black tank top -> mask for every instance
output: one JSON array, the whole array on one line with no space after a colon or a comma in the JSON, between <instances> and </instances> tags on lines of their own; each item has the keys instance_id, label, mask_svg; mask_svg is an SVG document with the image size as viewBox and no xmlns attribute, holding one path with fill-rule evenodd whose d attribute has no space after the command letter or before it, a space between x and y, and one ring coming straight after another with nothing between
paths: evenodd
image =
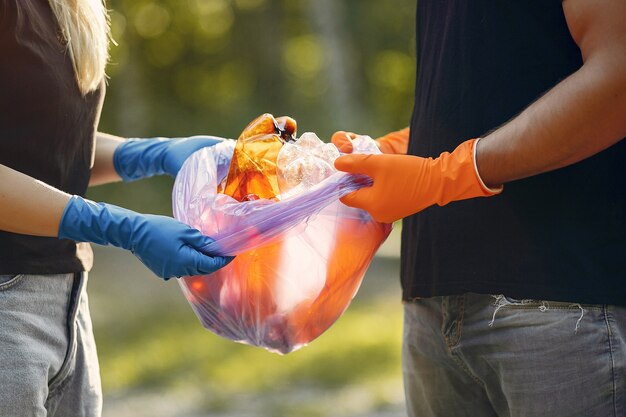
<instances>
[{"instance_id":1,"label":"black tank top","mask_svg":"<svg viewBox=\"0 0 626 417\"><path fill-rule=\"evenodd\" d=\"M85 195L89 180L95 134L104 95L104 86L83 98L77 85L71 60L66 48L62 43L57 22L47 0L0 0L0 163L71 194ZM91 267L91 250L87 244L78 245L72 241L13 234L0 231L0 274L32 273L36 274L80 272Z\"/></svg>"},{"instance_id":2,"label":"black tank top","mask_svg":"<svg viewBox=\"0 0 626 417\"><path fill-rule=\"evenodd\" d=\"M626 141L622 141L605 151L570 167L507 184L501 196L456 202L444 207L432 207L403 221L402 278L404 299L464 293L503 294L513 297L591 303L626 304ZM450 151L466 139L482 136L512 118L544 93L582 65L581 53L569 33L560 0L471 0L419 0L417 10L417 69L415 105L411 126L410 154L436 157L443 151Z\"/></svg>"}]
</instances>

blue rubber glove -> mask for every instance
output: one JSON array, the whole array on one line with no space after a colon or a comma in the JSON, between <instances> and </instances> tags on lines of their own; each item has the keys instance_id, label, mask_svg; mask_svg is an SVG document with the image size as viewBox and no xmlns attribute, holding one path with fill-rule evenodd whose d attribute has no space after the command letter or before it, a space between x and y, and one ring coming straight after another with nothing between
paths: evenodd
<instances>
[{"instance_id":1,"label":"blue rubber glove","mask_svg":"<svg viewBox=\"0 0 626 417\"><path fill-rule=\"evenodd\" d=\"M200 252L213 240L203 235L198 231L170 217L153 215L145 215L112 205L90 201L74 195L65 208L60 225L58 238L81 242L91 242L104 245L110 244L130 251L159 277L166 279L185 276L207 275L227 265L234 258L230 257L211 257Z\"/></svg>"},{"instance_id":2,"label":"blue rubber glove","mask_svg":"<svg viewBox=\"0 0 626 417\"><path fill-rule=\"evenodd\" d=\"M127 182L153 176L166 174L175 177L187 158L200 149L215 145L224 139L210 136L194 136L189 138L173 139L160 138L152 139L130 139L121 143L115 150L113 160L115 169L122 179Z\"/></svg>"}]
</instances>

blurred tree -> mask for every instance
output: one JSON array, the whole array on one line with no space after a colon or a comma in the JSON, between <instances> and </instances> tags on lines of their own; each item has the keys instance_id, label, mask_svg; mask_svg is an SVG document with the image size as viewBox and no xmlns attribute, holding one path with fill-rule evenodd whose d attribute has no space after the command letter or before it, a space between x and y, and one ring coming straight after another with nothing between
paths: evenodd
<instances>
[{"instance_id":1,"label":"blurred tree","mask_svg":"<svg viewBox=\"0 0 626 417\"><path fill-rule=\"evenodd\" d=\"M353 73L358 69L354 67L354 59L348 46L350 36L344 32L345 12L345 3L328 0L309 1L312 20L322 41L320 45L328 57L325 69L328 75L329 83L328 105L329 115L334 125L356 125L358 120L358 114L363 110L356 94Z\"/></svg>"},{"instance_id":2,"label":"blurred tree","mask_svg":"<svg viewBox=\"0 0 626 417\"><path fill-rule=\"evenodd\" d=\"M118 44L111 48L112 58L108 70L110 79L100 130L128 137L183 136L202 133L236 138L249 121L264 112L290 115L298 120L301 131L314 131L324 139L338 129L352 130L374 136L409 125L412 102L414 65L413 52L414 1L345 0L338 2L334 0L109 0L114 38ZM124 191L123 185L103 186L90 192L92 197L111 201L137 209L168 213L170 180L155 179L133 188L132 196Z\"/></svg>"}]
</instances>

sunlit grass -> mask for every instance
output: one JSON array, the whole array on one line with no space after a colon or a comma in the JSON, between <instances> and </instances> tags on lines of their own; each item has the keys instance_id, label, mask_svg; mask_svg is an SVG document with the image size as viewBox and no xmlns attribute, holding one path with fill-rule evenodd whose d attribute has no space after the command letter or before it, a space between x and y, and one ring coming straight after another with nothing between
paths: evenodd
<instances>
[{"instance_id":1,"label":"sunlit grass","mask_svg":"<svg viewBox=\"0 0 626 417\"><path fill-rule=\"evenodd\" d=\"M282 391L306 390L319 393L311 398L297 400L295 404L283 401L278 397L271 405L273 416L292 415L289 410L295 406L301 416L324 415L324 408L332 405L351 404L373 407L383 405L398 395L399 387L401 331L401 307L397 301L384 298L354 303L332 328L307 347L285 356L269 353L259 348L242 345L219 338L203 328L189 310L153 312L150 317L138 317L98 329L99 351L105 392L152 389L157 390L198 391L198 387L211 392L203 407L209 410L227 409L237 395L260 395L271 392L274 396ZM324 397L324 407L320 402L320 396Z\"/></svg>"}]
</instances>

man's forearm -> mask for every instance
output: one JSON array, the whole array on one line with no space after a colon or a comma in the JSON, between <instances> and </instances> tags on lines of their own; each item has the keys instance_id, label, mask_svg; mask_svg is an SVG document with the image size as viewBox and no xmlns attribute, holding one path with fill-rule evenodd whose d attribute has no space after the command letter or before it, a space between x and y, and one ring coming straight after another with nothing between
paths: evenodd
<instances>
[{"instance_id":1,"label":"man's forearm","mask_svg":"<svg viewBox=\"0 0 626 417\"><path fill-rule=\"evenodd\" d=\"M96 136L96 147L94 165L92 169L89 186L121 181L120 177L116 171L113 162L113 156L116 148L125 139L100 132L98 132Z\"/></svg>"},{"instance_id":2,"label":"man's forearm","mask_svg":"<svg viewBox=\"0 0 626 417\"><path fill-rule=\"evenodd\" d=\"M477 165L483 181L489 186L496 186L510 181L535 175L569 165L591 156L616 143L626 136L626 58L623 62L598 59L587 63L578 71L563 81L518 116L480 141L477 150Z\"/></svg>"}]
</instances>

